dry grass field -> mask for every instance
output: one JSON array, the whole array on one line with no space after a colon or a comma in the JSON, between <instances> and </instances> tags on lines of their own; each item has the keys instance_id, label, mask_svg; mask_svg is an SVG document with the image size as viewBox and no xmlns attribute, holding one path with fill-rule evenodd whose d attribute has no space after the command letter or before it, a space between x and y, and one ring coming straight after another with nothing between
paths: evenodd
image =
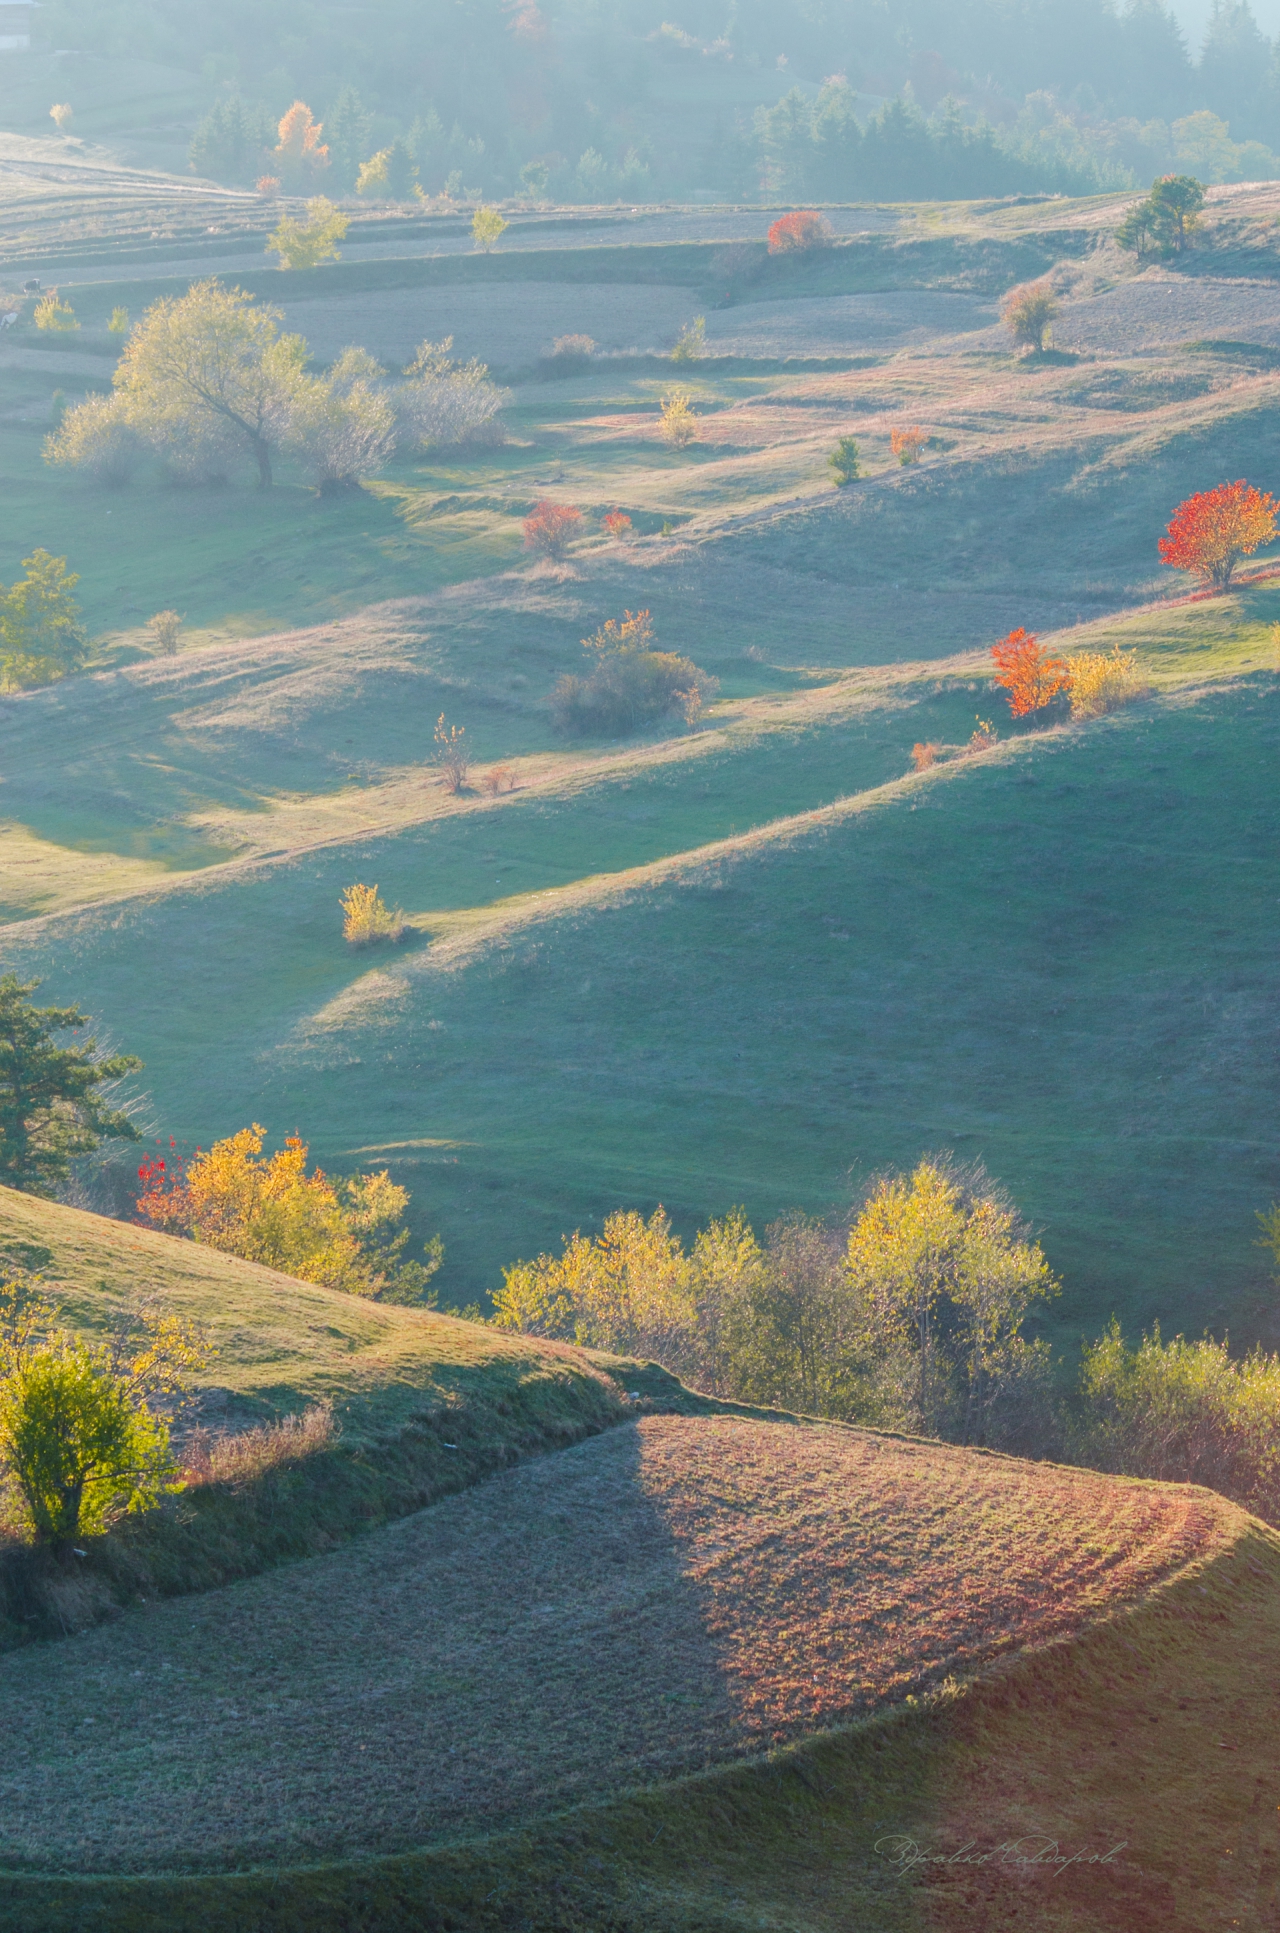
<instances>
[{"instance_id":1,"label":"dry grass field","mask_svg":"<svg viewBox=\"0 0 1280 1933\"><path fill-rule=\"evenodd\" d=\"M148 1606L67 1646L29 1650L0 1661L0 1722L10 1743L1 1772L0 1865L89 1872L221 1866L420 1846L711 1766L845 1723L1103 1617L1217 1551L1240 1515L1205 1492L1136 1484L833 1427L724 1418L654 1417L510 1472L333 1555L202 1597Z\"/></svg>"}]
</instances>

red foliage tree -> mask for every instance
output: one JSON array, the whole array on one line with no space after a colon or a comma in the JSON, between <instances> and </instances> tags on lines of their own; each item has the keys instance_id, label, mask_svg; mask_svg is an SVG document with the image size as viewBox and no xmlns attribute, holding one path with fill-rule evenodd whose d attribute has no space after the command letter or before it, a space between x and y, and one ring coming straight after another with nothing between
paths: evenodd
<instances>
[{"instance_id":1,"label":"red foliage tree","mask_svg":"<svg viewBox=\"0 0 1280 1933\"><path fill-rule=\"evenodd\" d=\"M1191 497L1178 506L1168 526L1168 534L1157 543L1161 559L1170 566L1193 573L1215 588L1226 589L1238 561L1275 537L1278 506L1272 497L1240 480Z\"/></svg>"},{"instance_id":2,"label":"red foliage tree","mask_svg":"<svg viewBox=\"0 0 1280 1933\"><path fill-rule=\"evenodd\" d=\"M606 514L603 520L604 527L612 539L620 541L630 534L632 527L632 521L629 516L619 510L615 510Z\"/></svg>"},{"instance_id":3,"label":"red foliage tree","mask_svg":"<svg viewBox=\"0 0 1280 1933\"><path fill-rule=\"evenodd\" d=\"M1059 693L1069 688L1069 674L1065 662L1046 653L1036 636L1019 627L992 647L992 656L996 666L995 684L1005 690L1012 716L1018 718L1044 708Z\"/></svg>"},{"instance_id":4,"label":"red foliage tree","mask_svg":"<svg viewBox=\"0 0 1280 1933\"><path fill-rule=\"evenodd\" d=\"M540 500L523 523L525 548L553 558L561 557L569 541L581 533L584 521L582 513L575 507L559 504L549 500Z\"/></svg>"},{"instance_id":5,"label":"red foliage tree","mask_svg":"<svg viewBox=\"0 0 1280 1933\"><path fill-rule=\"evenodd\" d=\"M770 254L804 251L825 245L833 238L831 226L824 216L815 211L797 211L781 217L771 225L768 231L768 249Z\"/></svg>"}]
</instances>

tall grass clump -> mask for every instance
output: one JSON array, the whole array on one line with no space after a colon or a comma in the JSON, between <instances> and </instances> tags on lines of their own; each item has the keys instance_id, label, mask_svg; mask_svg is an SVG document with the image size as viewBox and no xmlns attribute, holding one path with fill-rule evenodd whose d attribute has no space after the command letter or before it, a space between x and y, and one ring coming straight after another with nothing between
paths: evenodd
<instances>
[{"instance_id":1,"label":"tall grass clump","mask_svg":"<svg viewBox=\"0 0 1280 1933\"><path fill-rule=\"evenodd\" d=\"M242 1487L255 1483L269 1473L333 1448L339 1436L331 1402L316 1403L300 1414L292 1414L275 1423L265 1424L240 1432L215 1432L201 1427L190 1432L181 1450L182 1476L187 1488L220 1485Z\"/></svg>"},{"instance_id":2,"label":"tall grass clump","mask_svg":"<svg viewBox=\"0 0 1280 1933\"><path fill-rule=\"evenodd\" d=\"M390 910L382 899L377 885L369 886L356 882L344 892L340 900L343 917L343 937L349 944L359 947L382 941L396 941L402 936L405 924L401 909Z\"/></svg>"},{"instance_id":3,"label":"tall grass clump","mask_svg":"<svg viewBox=\"0 0 1280 1933\"><path fill-rule=\"evenodd\" d=\"M1102 1337L1086 1347L1081 1376L1082 1414L1075 1428L1074 1458L1097 1469L1160 1480L1198 1483L1221 1492L1274 1523L1280 1521L1280 1357L1257 1350L1243 1358L1231 1358L1226 1343L1209 1338L1163 1342L1158 1325L1133 1348L1127 1347L1116 1318Z\"/></svg>"}]
</instances>

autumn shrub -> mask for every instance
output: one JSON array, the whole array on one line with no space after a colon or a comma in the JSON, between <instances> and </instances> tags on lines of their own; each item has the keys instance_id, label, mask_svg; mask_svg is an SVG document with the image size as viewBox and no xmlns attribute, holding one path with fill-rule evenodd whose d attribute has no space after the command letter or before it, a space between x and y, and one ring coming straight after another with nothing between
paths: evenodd
<instances>
[{"instance_id":1,"label":"autumn shrub","mask_svg":"<svg viewBox=\"0 0 1280 1933\"><path fill-rule=\"evenodd\" d=\"M1042 279L1017 286L1008 291L1001 304L1001 320L1011 333L1015 345L1039 354L1043 351L1045 334L1058 307L1050 278Z\"/></svg>"},{"instance_id":2,"label":"autumn shrub","mask_svg":"<svg viewBox=\"0 0 1280 1933\"><path fill-rule=\"evenodd\" d=\"M515 788L516 780L513 768L505 765L490 767L483 776L480 782L483 789L489 796L497 796L505 792L509 792Z\"/></svg>"},{"instance_id":3,"label":"autumn shrub","mask_svg":"<svg viewBox=\"0 0 1280 1933\"><path fill-rule=\"evenodd\" d=\"M75 332L80 326L70 305L60 300L57 289L47 291L37 302L34 311L34 319L37 329L48 332Z\"/></svg>"},{"instance_id":4,"label":"autumn shrub","mask_svg":"<svg viewBox=\"0 0 1280 1933\"><path fill-rule=\"evenodd\" d=\"M1110 653L1085 653L1069 656L1066 661L1072 718L1085 719L1099 716L1111 711L1141 695L1144 687L1137 669L1137 651L1124 651L1116 644Z\"/></svg>"},{"instance_id":5,"label":"autumn shrub","mask_svg":"<svg viewBox=\"0 0 1280 1933\"><path fill-rule=\"evenodd\" d=\"M797 211L781 217L772 224L768 231L768 250L771 255L810 251L827 245L834 239L830 222L817 211Z\"/></svg>"},{"instance_id":6,"label":"autumn shrub","mask_svg":"<svg viewBox=\"0 0 1280 1933\"><path fill-rule=\"evenodd\" d=\"M147 622L147 628L158 650L165 655L176 655L182 619L181 615L174 609L166 609L154 614Z\"/></svg>"},{"instance_id":7,"label":"autumn shrub","mask_svg":"<svg viewBox=\"0 0 1280 1933\"><path fill-rule=\"evenodd\" d=\"M307 270L327 261L339 259L338 243L345 238L349 225L348 217L325 197L316 197L307 203L305 218L285 215L267 241L267 252L278 254L282 269Z\"/></svg>"},{"instance_id":8,"label":"autumn shrub","mask_svg":"<svg viewBox=\"0 0 1280 1933\"><path fill-rule=\"evenodd\" d=\"M918 742L913 745L911 756L914 769L919 772L928 769L938 761L941 746L935 742Z\"/></svg>"},{"instance_id":9,"label":"autumn shrub","mask_svg":"<svg viewBox=\"0 0 1280 1933\"><path fill-rule=\"evenodd\" d=\"M610 537L616 541L621 541L630 535L632 528L632 519L617 509L606 514L603 519L603 526Z\"/></svg>"},{"instance_id":10,"label":"autumn shrub","mask_svg":"<svg viewBox=\"0 0 1280 1933\"><path fill-rule=\"evenodd\" d=\"M184 1162L150 1161L140 1168L139 1218L171 1234L183 1236L306 1281L385 1301L420 1302L444 1252L437 1237L428 1245L424 1263L403 1260L410 1233L403 1223L410 1196L383 1171L332 1178L319 1169L307 1174L308 1145L297 1135L287 1136L283 1150L263 1158L264 1129L256 1123Z\"/></svg>"},{"instance_id":11,"label":"autumn shrub","mask_svg":"<svg viewBox=\"0 0 1280 1933\"><path fill-rule=\"evenodd\" d=\"M217 1484L238 1487L254 1484L270 1472L332 1449L339 1435L331 1402L314 1403L304 1412L239 1432L213 1431L203 1427L190 1431L182 1442L180 1460L182 1477L186 1487L206 1487Z\"/></svg>"},{"instance_id":12,"label":"autumn shrub","mask_svg":"<svg viewBox=\"0 0 1280 1933\"><path fill-rule=\"evenodd\" d=\"M965 749L971 755L979 754L993 748L998 743L998 734L992 721L976 717L975 729L970 736Z\"/></svg>"},{"instance_id":13,"label":"autumn shrub","mask_svg":"<svg viewBox=\"0 0 1280 1933\"><path fill-rule=\"evenodd\" d=\"M481 252L488 253L509 225L494 206L482 205L474 213L471 226L474 244Z\"/></svg>"},{"instance_id":14,"label":"autumn shrub","mask_svg":"<svg viewBox=\"0 0 1280 1933\"><path fill-rule=\"evenodd\" d=\"M660 399L662 434L665 441L673 448L684 449L697 438L698 431L698 417L692 406L692 400L687 391L673 390Z\"/></svg>"},{"instance_id":15,"label":"autumn shrub","mask_svg":"<svg viewBox=\"0 0 1280 1933\"><path fill-rule=\"evenodd\" d=\"M524 519L523 527L525 548L552 559L562 558L570 541L582 534L584 523L582 512L575 507L543 499L536 504L533 511Z\"/></svg>"},{"instance_id":16,"label":"autumn shrub","mask_svg":"<svg viewBox=\"0 0 1280 1933\"><path fill-rule=\"evenodd\" d=\"M1161 560L1172 567L1198 576L1205 584L1219 590L1228 588L1237 562L1275 538L1278 506L1274 498L1239 480L1190 497L1178 506L1158 547Z\"/></svg>"},{"instance_id":17,"label":"autumn shrub","mask_svg":"<svg viewBox=\"0 0 1280 1933\"><path fill-rule=\"evenodd\" d=\"M110 333L120 335L127 335L130 325L130 318L128 308L121 306L115 306L113 310L107 326Z\"/></svg>"},{"instance_id":18,"label":"autumn shrub","mask_svg":"<svg viewBox=\"0 0 1280 1933\"><path fill-rule=\"evenodd\" d=\"M558 728L570 736L622 736L660 718L677 712L691 725L719 689L717 681L684 656L655 650L649 610L606 621L591 638L581 641L592 665L587 677L563 676L552 691L551 706Z\"/></svg>"},{"instance_id":19,"label":"autumn shrub","mask_svg":"<svg viewBox=\"0 0 1280 1933\"><path fill-rule=\"evenodd\" d=\"M340 900L343 917L343 937L351 945L361 947L383 940L396 941L402 936L405 923L400 909L390 910L382 899L378 887L356 883L345 890Z\"/></svg>"},{"instance_id":20,"label":"autumn shrub","mask_svg":"<svg viewBox=\"0 0 1280 1933\"><path fill-rule=\"evenodd\" d=\"M1020 718L1046 708L1057 697L1068 689L1069 675L1065 661L1051 655L1040 645L1036 636L1019 627L991 648L996 669L994 683L1004 690L1012 717Z\"/></svg>"},{"instance_id":21,"label":"autumn shrub","mask_svg":"<svg viewBox=\"0 0 1280 1933\"><path fill-rule=\"evenodd\" d=\"M891 451L901 466L909 466L919 461L921 453L928 441L928 432L918 426L891 429L890 441Z\"/></svg>"},{"instance_id":22,"label":"autumn shrub","mask_svg":"<svg viewBox=\"0 0 1280 1933\"><path fill-rule=\"evenodd\" d=\"M1162 1341L1158 1324L1131 1349L1115 1319L1104 1334L1085 1350L1081 1376L1081 1412L1075 1424L1072 1452L1074 1459L1103 1470L1160 1480L1202 1484L1224 1494L1275 1523L1280 1521L1280 1358L1257 1349L1243 1358L1231 1358L1226 1343L1211 1339Z\"/></svg>"}]
</instances>

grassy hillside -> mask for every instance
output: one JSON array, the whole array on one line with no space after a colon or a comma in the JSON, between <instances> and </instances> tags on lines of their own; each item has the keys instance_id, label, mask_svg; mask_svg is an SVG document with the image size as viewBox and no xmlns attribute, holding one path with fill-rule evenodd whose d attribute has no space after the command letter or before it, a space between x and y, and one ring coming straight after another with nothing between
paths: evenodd
<instances>
[{"instance_id":1,"label":"grassy hillside","mask_svg":"<svg viewBox=\"0 0 1280 1933\"><path fill-rule=\"evenodd\" d=\"M1275 1827L1252 1819L1253 1796L1275 1769L1274 1739L1250 1687L1278 1658L1276 1536L1203 1490L1136 1484L835 1427L711 1418L651 1420L507 1476L343 1552L182 1605L150 1606L69 1646L30 1651L0 1662L0 1697L9 1736L0 1925L58 1929L89 1912L103 1928L343 1925L508 1926L513 1914L559 1929L773 1926L808 1933L858 1922L888 1928L1213 1926L1227 1899L1246 1914L1268 1867ZM989 1867L900 1870L902 1840L933 1856L1022 1840L1110 1858L1055 1879L995 1858ZM242 1871L245 1856L271 1859L270 1875Z\"/></svg>"},{"instance_id":2,"label":"grassy hillside","mask_svg":"<svg viewBox=\"0 0 1280 1933\"><path fill-rule=\"evenodd\" d=\"M529 371L554 327L578 327L589 289L644 355L517 387L502 450L401 462L347 502L318 502L288 476L278 490L97 492L40 464L51 389L107 376L107 298L138 308L197 240L175 219L132 284L80 285L81 336L0 344L0 493L11 560L41 541L80 567L101 670L3 708L2 961L85 1003L111 1038L145 1057L149 1125L196 1144L259 1117L276 1137L297 1124L329 1166L388 1162L413 1192L419 1233L446 1237L445 1294L464 1302L496 1285L500 1266L623 1203L665 1203L685 1228L740 1199L754 1217L845 1202L849 1176L942 1145L985 1158L1039 1223L1067 1286L1058 1333L1070 1341L1108 1316L1274 1339L1252 1214L1274 1194L1270 845L1278 594L1262 580L1223 599L1158 608L1155 539L1178 497L1230 474L1269 480L1278 379L1261 284L1208 245L1195 271L1136 277L1107 240L1104 205L886 210L886 227L802 274L783 264L718 293L708 338L734 352L683 369L704 428L683 456L660 444L656 405L674 370L654 362L725 233L720 212L632 247L557 220L493 259L465 257L440 229L358 231L352 248L401 249L307 277L258 275L326 354L353 334L395 362L429 332ZM992 757L902 782L915 740L965 741L977 715L1003 717L981 652L1017 623L1057 630L1060 649L1139 645L1155 695L1123 718L1045 736L1016 735ZM645 605L664 647L686 651L722 681L705 730L663 729L631 746L565 744L545 700L602 618ZM1021 249L1058 262L1066 291L1054 355L1017 364L997 327L983 265ZM338 937L337 896L354 879L375 880L412 922L403 951L353 957ZM519 519L542 493L584 506L592 533L559 568L527 564ZM465 727L479 778L501 761L516 789L447 798L427 762L439 712ZM141 620L164 604L188 616L178 659L153 658ZM844 432L858 435L868 475L837 492L825 457ZM892 288L845 294L818 282L874 257ZM893 463L889 434L906 420L932 433L918 469ZM634 542L607 544L597 519L616 503L633 516Z\"/></svg>"}]
</instances>

